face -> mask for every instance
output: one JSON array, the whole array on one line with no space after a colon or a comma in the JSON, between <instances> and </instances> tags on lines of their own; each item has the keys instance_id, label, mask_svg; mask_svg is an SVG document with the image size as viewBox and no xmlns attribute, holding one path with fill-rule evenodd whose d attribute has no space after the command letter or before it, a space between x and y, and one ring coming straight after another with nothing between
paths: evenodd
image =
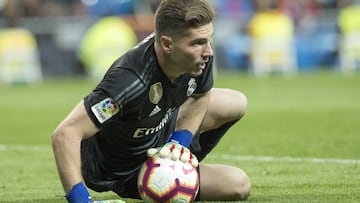
<instances>
[{"instance_id":1,"label":"face","mask_svg":"<svg viewBox=\"0 0 360 203\"><path fill-rule=\"evenodd\" d=\"M211 39L213 35L213 27L212 23L196 28L190 29L187 35L183 37L176 39L172 41L172 46L171 59L177 72L182 73L189 73L195 76L201 75L206 66L206 64L211 56L213 56L213 50L211 46Z\"/></svg>"}]
</instances>

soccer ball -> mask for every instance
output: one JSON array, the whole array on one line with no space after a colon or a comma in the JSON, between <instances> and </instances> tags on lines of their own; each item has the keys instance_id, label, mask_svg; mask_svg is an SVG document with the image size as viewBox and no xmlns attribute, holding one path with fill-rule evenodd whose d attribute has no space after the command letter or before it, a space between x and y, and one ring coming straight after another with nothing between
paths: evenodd
<instances>
[{"instance_id":1,"label":"soccer ball","mask_svg":"<svg viewBox=\"0 0 360 203\"><path fill-rule=\"evenodd\" d=\"M139 193L141 197L145 203L188 203L193 201L197 194L199 189L199 176L196 168L195 168L189 163L184 163L180 161L174 161L169 158L160 158L157 154L155 156L147 159L143 165L140 171L138 178L138 187Z\"/></svg>"}]
</instances>

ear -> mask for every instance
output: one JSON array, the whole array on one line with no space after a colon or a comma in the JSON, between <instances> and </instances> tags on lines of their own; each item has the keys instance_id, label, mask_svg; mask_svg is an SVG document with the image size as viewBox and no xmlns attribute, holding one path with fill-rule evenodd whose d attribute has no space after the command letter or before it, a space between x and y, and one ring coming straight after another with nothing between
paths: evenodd
<instances>
[{"instance_id":1,"label":"ear","mask_svg":"<svg viewBox=\"0 0 360 203\"><path fill-rule=\"evenodd\" d=\"M171 53L172 45L172 41L171 37L167 36L161 36L161 46L165 53Z\"/></svg>"}]
</instances>

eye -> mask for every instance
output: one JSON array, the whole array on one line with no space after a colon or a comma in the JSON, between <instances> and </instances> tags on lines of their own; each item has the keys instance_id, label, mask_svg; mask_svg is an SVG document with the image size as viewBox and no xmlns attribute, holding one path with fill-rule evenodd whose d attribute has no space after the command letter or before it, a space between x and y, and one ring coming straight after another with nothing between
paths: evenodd
<instances>
[{"instance_id":1,"label":"eye","mask_svg":"<svg viewBox=\"0 0 360 203\"><path fill-rule=\"evenodd\" d=\"M207 41L205 40L195 40L197 41L193 41L191 44L191 46L196 47L201 46L207 43Z\"/></svg>"},{"instance_id":2,"label":"eye","mask_svg":"<svg viewBox=\"0 0 360 203\"><path fill-rule=\"evenodd\" d=\"M201 44L195 43L194 42L191 46L194 48L196 48L200 46L201 46Z\"/></svg>"}]
</instances>

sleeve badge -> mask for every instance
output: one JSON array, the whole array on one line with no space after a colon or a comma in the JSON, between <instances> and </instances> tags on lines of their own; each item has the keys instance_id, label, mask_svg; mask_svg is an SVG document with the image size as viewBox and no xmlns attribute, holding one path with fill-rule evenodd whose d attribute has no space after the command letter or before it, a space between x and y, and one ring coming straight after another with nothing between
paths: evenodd
<instances>
[{"instance_id":1,"label":"sleeve badge","mask_svg":"<svg viewBox=\"0 0 360 203\"><path fill-rule=\"evenodd\" d=\"M91 107L91 110L94 114L100 123L103 123L119 112L119 107L117 103L112 99L111 98L107 98L97 103Z\"/></svg>"}]
</instances>

